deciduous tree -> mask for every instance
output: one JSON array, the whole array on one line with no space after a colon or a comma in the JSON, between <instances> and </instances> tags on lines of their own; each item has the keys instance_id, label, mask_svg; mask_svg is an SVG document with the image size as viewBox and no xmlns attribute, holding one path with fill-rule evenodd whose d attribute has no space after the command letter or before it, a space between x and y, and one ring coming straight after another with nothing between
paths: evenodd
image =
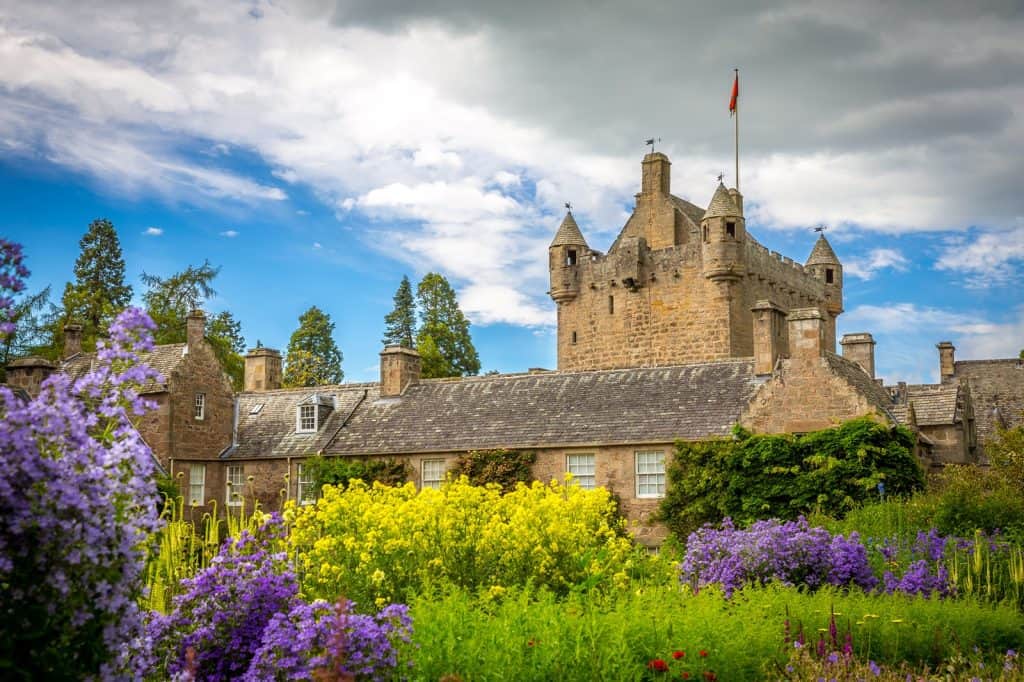
<instances>
[{"instance_id":1,"label":"deciduous tree","mask_svg":"<svg viewBox=\"0 0 1024 682\"><path fill-rule=\"evenodd\" d=\"M428 273L419 284L417 291L420 325L416 340L416 346L422 358L422 373L425 378L476 375L480 369L480 361L470 335L470 324L459 307L455 293L446 279L438 273Z\"/></svg>"},{"instance_id":2,"label":"deciduous tree","mask_svg":"<svg viewBox=\"0 0 1024 682\"><path fill-rule=\"evenodd\" d=\"M164 277L143 273L141 279L148 288L143 297L149 315L157 326L154 336L156 343L161 344L185 342L187 338L187 315L194 309L201 307L204 301L216 294L211 284L221 269L211 265L208 260L199 266L189 266L183 271Z\"/></svg>"},{"instance_id":3,"label":"deciduous tree","mask_svg":"<svg viewBox=\"0 0 1024 682\"><path fill-rule=\"evenodd\" d=\"M285 385L290 387L313 386L338 383L342 381L344 374L341 367L343 357L333 338L334 324L328 315L314 305L299 316L299 326L290 338L287 350L283 380Z\"/></svg>"}]
</instances>

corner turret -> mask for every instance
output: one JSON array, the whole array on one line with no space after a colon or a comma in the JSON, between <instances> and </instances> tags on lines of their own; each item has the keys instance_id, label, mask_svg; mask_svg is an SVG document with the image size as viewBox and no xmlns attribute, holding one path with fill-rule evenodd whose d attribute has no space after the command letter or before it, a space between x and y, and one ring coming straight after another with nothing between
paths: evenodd
<instances>
[{"instance_id":1,"label":"corner turret","mask_svg":"<svg viewBox=\"0 0 1024 682\"><path fill-rule=\"evenodd\" d=\"M589 252L589 248L571 212L568 210L549 248L550 297L557 303L567 302L579 294L579 265L584 257Z\"/></svg>"},{"instance_id":2,"label":"corner turret","mask_svg":"<svg viewBox=\"0 0 1024 682\"><path fill-rule=\"evenodd\" d=\"M720 182L701 221L703 274L709 279L716 281L737 281L745 274L745 244L746 240L745 221L742 210L742 197L736 189L729 190Z\"/></svg>"},{"instance_id":3,"label":"corner turret","mask_svg":"<svg viewBox=\"0 0 1024 682\"><path fill-rule=\"evenodd\" d=\"M820 234L805 265L806 269L818 280L824 284L826 300L824 310L829 316L826 338L828 350L835 352L835 320L843 311L843 270L840 262L824 234Z\"/></svg>"}]
</instances>

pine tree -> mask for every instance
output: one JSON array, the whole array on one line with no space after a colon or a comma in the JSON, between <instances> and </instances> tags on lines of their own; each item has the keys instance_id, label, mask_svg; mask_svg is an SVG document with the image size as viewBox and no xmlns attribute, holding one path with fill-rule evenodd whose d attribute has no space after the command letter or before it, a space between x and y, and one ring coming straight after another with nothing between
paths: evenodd
<instances>
[{"instance_id":1,"label":"pine tree","mask_svg":"<svg viewBox=\"0 0 1024 682\"><path fill-rule=\"evenodd\" d=\"M422 359L422 374L424 378L475 375L480 371L480 362L469 332L470 324L459 307L455 293L446 279L438 273L428 273L420 283L417 290L420 324L416 345Z\"/></svg>"},{"instance_id":2,"label":"pine tree","mask_svg":"<svg viewBox=\"0 0 1024 682\"><path fill-rule=\"evenodd\" d=\"M157 326L154 336L154 341L159 344L180 343L187 340L187 315L193 310L200 307L205 300L215 295L216 291L212 287L212 282L221 269L213 266L206 260L200 267L190 265L184 270L165 278L144 273L141 278L148 288L143 298L148 313Z\"/></svg>"},{"instance_id":3,"label":"pine tree","mask_svg":"<svg viewBox=\"0 0 1024 682\"><path fill-rule=\"evenodd\" d=\"M117 233L112 223L104 218L93 221L79 243L81 250L74 267L75 281L66 285L62 298L63 318L54 330L54 344L58 349L63 343L63 325L67 322L75 322L83 325L83 350L93 350L98 337L104 336L109 325L117 314L127 306L132 296L132 289L125 281L125 266Z\"/></svg>"},{"instance_id":4,"label":"pine tree","mask_svg":"<svg viewBox=\"0 0 1024 682\"><path fill-rule=\"evenodd\" d=\"M407 276L403 276L402 280L394 296L394 309L385 316L386 329L383 341L384 345L399 345L406 348L412 348L415 336L415 303L410 282Z\"/></svg>"},{"instance_id":5,"label":"pine tree","mask_svg":"<svg viewBox=\"0 0 1024 682\"><path fill-rule=\"evenodd\" d=\"M310 387L319 385L340 383L344 376L341 366L343 357L333 338L334 324L328 315L314 305L299 316L299 326L290 338L287 350L283 382L288 387Z\"/></svg>"}]
</instances>

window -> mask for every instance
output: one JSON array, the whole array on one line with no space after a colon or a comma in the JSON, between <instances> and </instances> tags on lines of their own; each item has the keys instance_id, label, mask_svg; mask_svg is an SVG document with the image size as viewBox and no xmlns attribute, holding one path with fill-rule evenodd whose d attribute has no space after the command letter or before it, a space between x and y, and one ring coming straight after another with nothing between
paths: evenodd
<instances>
[{"instance_id":1,"label":"window","mask_svg":"<svg viewBox=\"0 0 1024 682\"><path fill-rule=\"evenodd\" d=\"M577 264L577 251L574 249L568 249L566 259L566 265L573 266Z\"/></svg>"},{"instance_id":2,"label":"window","mask_svg":"<svg viewBox=\"0 0 1024 682\"><path fill-rule=\"evenodd\" d=\"M730 237L736 237L736 223L731 221L727 221L725 225L726 234Z\"/></svg>"},{"instance_id":3,"label":"window","mask_svg":"<svg viewBox=\"0 0 1024 682\"><path fill-rule=\"evenodd\" d=\"M577 333L576 331L572 331L571 336L571 343L575 345L577 342Z\"/></svg>"},{"instance_id":4,"label":"window","mask_svg":"<svg viewBox=\"0 0 1024 682\"><path fill-rule=\"evenodd\" d=\"M298 464L298 479L297 496L299 504L304 505L315 503L317 496L316 482L311 468Z\"/></svg>"},{"instance_id":5,"label":"window","mask_svg":"<svg viewBox=\"0 0 1024 682\"><path fill-rule=\"evenodd\" d=\"M614 296L610 295L608 298L608 310L609 314L613 314L614 312Z\"/></svg>"},{"instance_id":6,"label":"window","mask_svg":"<svg viewBox=\"0 0 1024 682\"><path fill-rule=\"evenodd\" d=\"M205 393L195 393L194 412L194 418L197 420L203 420L205 416Z\"/></svg>"},{"instance_id":7,"label":"window","mask_svg":"<svg viewBox=\"0 0 1024 682\"><path fill-rule=\"evenodd\" d=\"M243 505L244 491L244 483L243 466L239 465L232 465L227 467L226 478L226 505L232 507L237 507Z\"/></svg>"},{"instance_id":8,"label":"window","mask_svg":"<svg viewBox=\"0 0 1024 682\"><path fill-rule=\"evenodd\" d=\"M834 270L830 268L826 268L825 273L825 279L827 284L831 284L834 283Z\"/></svg>"},{"instance_id":9,"label":"window","mask_svg":"<svg viewBox=\"0 0 1024 682\"><path fill-rule=\"evenodd\" d=\"M704 226L703 229L703 241L708 243L709 239L709 230L708 226Z\"/></svg>"},{"instance_id":10,"label":"window","mask_svg":"<svg viewBox=\"0 0 1024 682\"><path fill-rule=\"evenodd\" d=\"M656 498L663 497L665 493L665 470L664 453L660 451L637 451L635 455L636 471L636 493L638 498Z\"/></svg>"},{"instance_id":11,"label":"window","mask_svg":"<svg viewBox=\"0 0 1024 682\"><path fill-rule=\"evenodd\" d=\"M313 404L300 405L298 409L298 419L297 432L315 432L317 429L317 406Z\"/></svg>"},{"instance_id":12,"label":"window","mask_svg":"<svg viewBox=\"0 0 1024 682\"><path fill-rule=\"evenodd\" d=\"M567 472L572 474L582 489L591 489L595 488L595 454L571 454L567 456Z\"/></svg>"},{"instance_id":13,"label":"window","mask_svg":"<svg viewBox=\"0 0 1024 682\"><path fill-rule=\"evenodd\" d=\"M205 474L206 468L205 464L192 463L190 466L189 477L189 498L190 504L201 505L205 505Z\"/></svg>"},{"instance_id":14,"label":"window","mask_svg":"<svg viewBox=\"0 0 1024 682\"><path fill-rule=\"evenodd\" d=\"M439 489L444 479L446 471L444 459L433 459L431 460L423 460L421 474L421 488L430 488Z\"/></svg>"}]
</instances>

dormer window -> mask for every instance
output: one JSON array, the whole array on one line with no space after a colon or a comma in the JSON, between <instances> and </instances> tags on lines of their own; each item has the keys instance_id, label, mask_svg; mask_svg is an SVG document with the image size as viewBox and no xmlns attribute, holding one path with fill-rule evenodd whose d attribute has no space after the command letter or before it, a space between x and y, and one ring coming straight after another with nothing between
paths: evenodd
<instances>
[{"instance_id":1,"label":"dormer window","mask_svg":"<svg viewBox=\"0 0 1024 682\"><path fill-rule=\"evenodd\" d=\"M317 406L314 404L305 404L298 407L297 423L296 432L313 432L317 431Z\"/></svg>"},{"instance_id":2,"label":"dormer window","mask_svg":"<svg viewBox=\"0 0 1024 682\"><path fill-rule=\"evenodd\" d=\"M725 222L725 229L726 235L734 239L736 235L736 223L732 221Z\"/></svg>"},{"instance_id":3,"label":"dormer window","mask_svg":"<svg viewBox=\"0 0 1024 682\"><path fill-rule=\"evenodd\" d=\"M577 264L577 251L574 249L568 249L566 256L566 265L573 266Z\"/></svg>"}]
</instances>

